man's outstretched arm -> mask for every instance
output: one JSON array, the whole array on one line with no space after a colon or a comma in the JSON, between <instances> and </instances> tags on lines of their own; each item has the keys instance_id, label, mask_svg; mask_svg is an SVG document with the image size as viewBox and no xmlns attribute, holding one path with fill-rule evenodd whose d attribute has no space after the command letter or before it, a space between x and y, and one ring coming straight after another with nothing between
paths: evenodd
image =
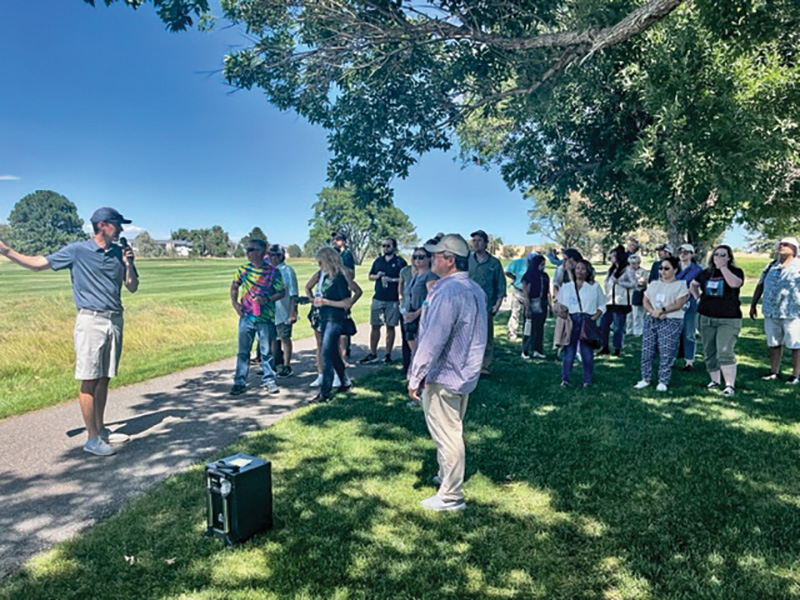
<instances>
[{"instance_id":1,"label":"man's outstretched arm","mask_svg":"<svg viewBox=\"0 0 800 600\"><path fill-rule=\"evenodd\" d=\"M35 271L45 270L51 266L44 256L29 256L21 254L13 250L0 239L0 255L4 256L13 262L25 268Z\"/></svg>"}]
</instances>

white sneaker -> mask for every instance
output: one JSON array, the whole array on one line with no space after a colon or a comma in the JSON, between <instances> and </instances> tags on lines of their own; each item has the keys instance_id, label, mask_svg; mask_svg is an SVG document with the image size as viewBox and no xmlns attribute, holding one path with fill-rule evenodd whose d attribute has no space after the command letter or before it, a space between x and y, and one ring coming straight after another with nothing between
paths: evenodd
<instances>
[{"instance_id":1,"label":"white sneaker","mask_svg":"<svg viewBox=\"0 0 800 600\"><path fill-rule=\"evenodd\" d=\"M536 351L534 351L532 355L533 357L539 359L543 359L547 357L543 354Z\"/></svg>"},{"instance_id":2,"label":"white sneaker","mask_svg":"<svg viewBox=\"0 0 800 600\"><path fill-rule=\"evenodd\" d=\"M310 384L310 387L320 387L322 383L322 374L319 374L315 380Z\"/></svg>"},{"instance_id":3,"label":"white sneaker","mask_svg":"<svg viewBox=\"0 0 800 600\"><path fill-rule=\"evenodd\" d=\"M122 444L127 442L131 439L127 434L116 432L112 432L107 428L103 428L100 432L100 436L105 443L110 444Z\"/></svg>"},{"instance_id":4,"label":"white sneaker","mask_svg":"<svg viewBox=\"0 0 800 600\"><path fill-rule=\"evenodd\" d=\"M660 382L657 386L656 389L656 391L661 392L666 392L668 389L667 385L663 383Z\"/></svg>"},{"instance_id":5,"label":"white sneaker","mask_svg":"<svg viewBox=\"0 0 800 600\"><path fill-rule=\"evenodd\" d=\"M636 389L642 389L648 387L650 383L648 380L641 380L633 387Z\"/></svg>"},{"instance_id":6,"label":"white sneaker","mask_svg":"<svg viewBox=\"0 0 800 600\"><path fill-rule=\"evenodd\" d=\"M463 510L467 507L463 500L447 501L442 500L437 494L424 500L420 503L424 509L438 512L447 511L458 511Z\"/></svg>"},{"instance_id":7,"label":"white sneaker","mask_svg":"<svg viewBox=\"0 0 800 600\"><path fill-rule=\"evenodd\" d=\"M333 384L332 385L333 388L337 388L341 387L342 384L340 379L338 375L334 372Z\"/></svg>"},{"instance_id":8,"label":"white sneaker","mask_svg":"<svg viewBox=\"0 0 800 600\"><path fill-rule=\"evenodd\" d=\"M87 440L83 447L83 451L99 456L109 456L115 454L116 450L107 443L98 435Z\"/></svg>"},{"instance_id":9,"label":"white sneaker","mask_svg":"<svg viewBox=\"0 0 800 600\"><path fill-rule=\"evenodd\" d=\"M532 357L524 352L521 353L521 358L526 361L528 361L532 360Z\"/></svg>"}]
</instances>

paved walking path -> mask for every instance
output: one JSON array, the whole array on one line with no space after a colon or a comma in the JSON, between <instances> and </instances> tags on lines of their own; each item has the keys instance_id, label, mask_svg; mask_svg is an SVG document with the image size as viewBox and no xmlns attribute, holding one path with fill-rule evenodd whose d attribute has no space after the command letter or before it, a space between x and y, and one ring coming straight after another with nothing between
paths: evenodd
<instances>
[{"instance_id":1,"label":"paved walking path","mask_svg":"<svg viewBox=\"0 0 800 600\"><path fill-rule=\"evenodd\" d=\"M123 504L170 476L202 461L247 433L263 429L295 409L308 403L317 390L307 387L316 375L314 363L314 338L295 342L294 377L278 380L282 392L272 395L258 389L259 368L251 369L249 383L254 387L242 396L230 397L235 359L228 359L111 391L105 417L111 429L132 435L132 439L112 457L96 457L82 451L85 434L77 401L0 421L0 579L32 556L70 538L97 521L116 512ZM370 327L363 324L353 342L352 359L363 357ZM348 373L356 380L374 366L349 369ZM399 359L400 349L395 347L394 356Z\"/></svg>"}]
</instances>

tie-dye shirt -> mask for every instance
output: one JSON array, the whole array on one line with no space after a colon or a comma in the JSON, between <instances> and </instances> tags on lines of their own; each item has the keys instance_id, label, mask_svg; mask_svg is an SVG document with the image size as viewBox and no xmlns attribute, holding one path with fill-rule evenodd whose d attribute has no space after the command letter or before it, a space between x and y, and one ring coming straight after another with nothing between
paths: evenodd
<instances>
[{"instance_id":1,"label":"tie-dye shirt","mask_svg":"<svg viewBox=\"0 0 800 600\"><path fill-rule=\"evenodd\" d=\"M280 271L265 261L259 269L249 262L238 268L234 277L234 282L240 284L242 313L256 323L267 322L274 322L275 316L275 302L269 301L259 305L256 300L259 296L268 297L286 289Z\"/></svg>"}]
</instances>

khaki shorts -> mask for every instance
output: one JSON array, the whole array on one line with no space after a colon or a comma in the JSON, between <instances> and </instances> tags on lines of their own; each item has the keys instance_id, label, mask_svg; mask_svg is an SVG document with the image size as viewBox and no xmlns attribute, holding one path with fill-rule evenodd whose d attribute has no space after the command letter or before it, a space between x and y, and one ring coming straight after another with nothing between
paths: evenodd
<instances>
[{"instance_id":1,"label":"khaki shorts","mask_svg":"<svg viewBox=\"0 0 800 600\"><path fill-rule=\"evenodd\" d=\"M122 314L115 314L109 317L92 314L79 313L76 318L74 330L74 343L76 359L75 366L75 379L82 381L116 377L122 349L123 333L123 319Z\"/></svg>"},{"instance_id":2,"label":"khaki shorts","mask_svg":"<svg viewBox=\"0 0 800 600\"><path fill-rule=\"evenodd\" d=\"M276 324L276 337L279 339L291 339L293 323L283 323L281 324Z\"/></svg>"},{"instance_id":3,"label":"khaki shorts","mask_svg":"<svg viewBox=\"0 0 800 600\"><path fill-rule=\"evenodd\" d=\"M783 346L791 350L800 349L800 318L772 318L764 317L764 326L767 346L773 348Z\"/></svg>"},{"instance_id":4,"label":"khaki shorts","mask_svg":"<svg viewBox=\"0 0 800 600\"><path fill-rule=\"evenodd\" d=\"M394 327L398 325L400 320L399 301L385 301L377 300L373 298L371 306L370 319L371 326L379 326L384 325Z\"/></svg>"}]
</instances>

